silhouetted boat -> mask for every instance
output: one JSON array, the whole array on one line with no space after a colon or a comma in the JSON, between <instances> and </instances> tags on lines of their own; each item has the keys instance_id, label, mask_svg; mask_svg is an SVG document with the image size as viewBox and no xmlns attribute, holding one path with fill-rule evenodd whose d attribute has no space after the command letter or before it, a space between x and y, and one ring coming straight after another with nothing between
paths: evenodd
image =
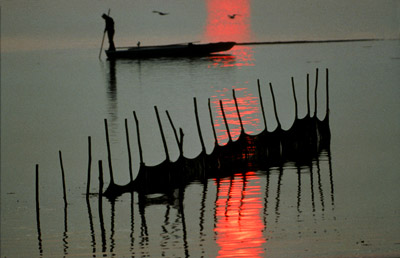
<instances>
[{"instance_id":1,"label":"silhouetted boat","mask_svg":"<svg viewBox=\"0 0 400 258\"><path fill-rule=\"evenodd\" d=\"M237 43L233 42L216 42L218 43L196 44L192 43L178 44L167 45L153 46L121 47L114 51L105 50L106 54L109 59L138 59L145 58L168 57L182 57L203 56L207 56L216 53L229 50Z\"/></svg>"}]
</instances>

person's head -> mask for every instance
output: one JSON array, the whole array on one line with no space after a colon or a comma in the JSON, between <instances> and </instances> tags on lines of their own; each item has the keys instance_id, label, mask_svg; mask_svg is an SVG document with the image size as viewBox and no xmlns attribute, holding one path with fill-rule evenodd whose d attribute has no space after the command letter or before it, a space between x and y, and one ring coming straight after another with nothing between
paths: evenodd
<instances>
[{"instance_id":1,"label":"person's head","mask_svg":"<svg viewBox=\"0 0 400 258\"><path fill-rule=\"evenodd\" d=\"M102 15L102 19L103 17L105 19L107 16L104 12Z\"/></svg>"}]
</instances>

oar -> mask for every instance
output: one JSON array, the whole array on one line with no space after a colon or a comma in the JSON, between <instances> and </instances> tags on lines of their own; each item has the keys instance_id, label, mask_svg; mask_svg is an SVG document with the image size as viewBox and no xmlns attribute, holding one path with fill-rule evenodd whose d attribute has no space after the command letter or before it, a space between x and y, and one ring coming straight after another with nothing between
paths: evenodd
<instances>
[{"instance_id":1,"label":"oar","mask_svg":"<svg viewBox=\"0 0 400 258\"><path fill-rule=\"evenodd\" d=\"M105 36L106 32L105 30L103 34L101 46L99 54L99 59L101 59L101 55L103 47ZM110 13L110 7L108 10L108 14L107 14L109 17Z\"/></svg>"}]
</instances>

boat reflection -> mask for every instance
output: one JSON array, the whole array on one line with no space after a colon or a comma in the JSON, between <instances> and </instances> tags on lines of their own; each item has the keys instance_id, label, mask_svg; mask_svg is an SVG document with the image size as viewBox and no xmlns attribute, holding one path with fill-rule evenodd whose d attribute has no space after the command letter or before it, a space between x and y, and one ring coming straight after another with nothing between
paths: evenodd
<instances>
[{"instance_id":1,"label":"boat reflection","mask_svg":"<svg viewBox=\"0 0 400 258\"><path fill-rule=\"evenodd\" d=\"M207 66L209 67L207 68L226 67L235 67L239 68L247 66L255 66L255 60L253 54L253 48L250 46L235 46L234 48L229 51L229 55L213 55L209 57L208 58L213 62Z\"/></svg>"}]
</instances>

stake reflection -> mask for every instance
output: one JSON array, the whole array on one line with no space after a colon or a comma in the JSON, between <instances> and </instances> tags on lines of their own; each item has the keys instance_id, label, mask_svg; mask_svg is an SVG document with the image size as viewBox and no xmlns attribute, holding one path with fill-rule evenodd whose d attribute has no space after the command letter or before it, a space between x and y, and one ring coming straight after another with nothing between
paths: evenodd
<instances>
[{"instance_id":1,"label":"stake reflection","mask_svg":"<svg viewBox=\"0 0 400 258\"><path fill-rule=\"evenodd\" d=\"M219 257L260 257L263 252L262 248L262 244L266 242L262 232L264 225L261 218L262 201L261 188L259 184L260 178L256 176L254 172L247 172L242 174L236 174L230 178L220 180L218 186L219 186L216 203L216 222L215 232L217 235L217 242L220 246Z\"/></svg>"}]
</instances>

